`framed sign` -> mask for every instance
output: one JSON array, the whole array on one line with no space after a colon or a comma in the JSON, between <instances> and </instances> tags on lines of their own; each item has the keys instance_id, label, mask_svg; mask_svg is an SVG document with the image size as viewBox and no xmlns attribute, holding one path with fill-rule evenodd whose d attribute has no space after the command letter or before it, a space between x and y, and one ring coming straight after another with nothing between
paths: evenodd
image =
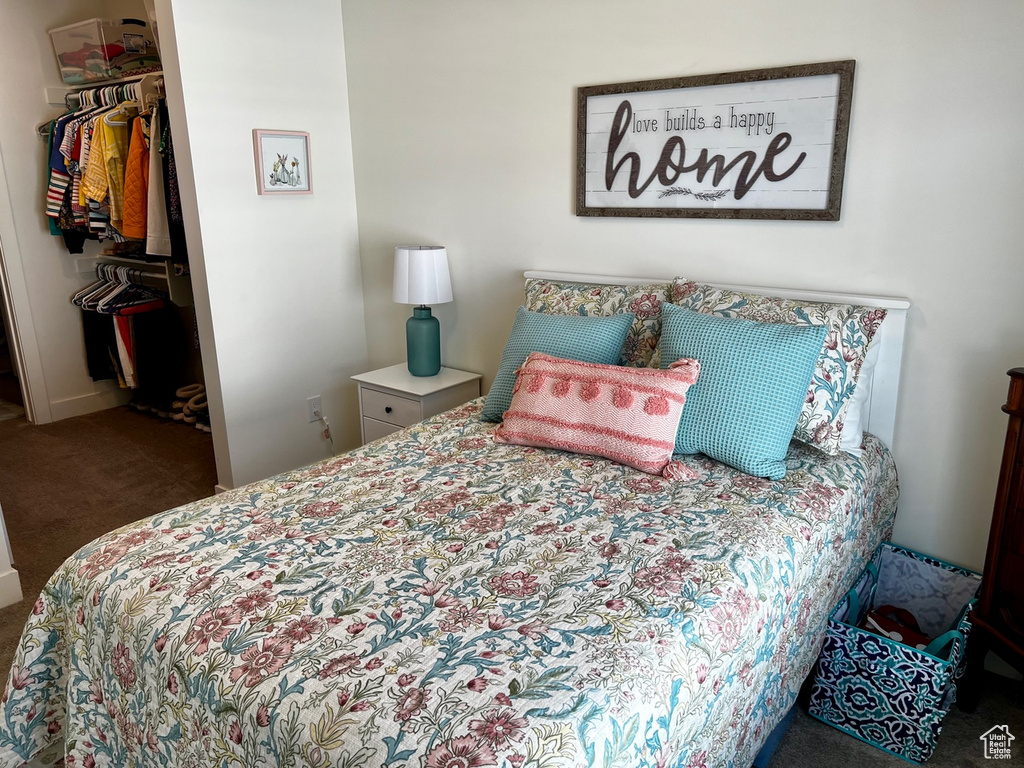
<instances>
[{"instance_id":1,"label":"framed sign","mask_svg":"<svg viewBox=\"0 0 1024 768\"><path fill-rule=\"evenodd\" d=\"M253 135L257 185L257 191L259 195L282 194L312 194L312 188L308 132L253 129Z\"/></svg>"},{"instance_id":2,"label":"framed sign","mask_svg":"<svg viewBox=\"0 0 1024 768\"><path fill-rule=\"evenodd\" d=\"M847 60L788 67L583 87L577 89L577 157L576 216L688 217L766 219L839 220L850 118L855 61Z\"/></svg>"}]
</instances>

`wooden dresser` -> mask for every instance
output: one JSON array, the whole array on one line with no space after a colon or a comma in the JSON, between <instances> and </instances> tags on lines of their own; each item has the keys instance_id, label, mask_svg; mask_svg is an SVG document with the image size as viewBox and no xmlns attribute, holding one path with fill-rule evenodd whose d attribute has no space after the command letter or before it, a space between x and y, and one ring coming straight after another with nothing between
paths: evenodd
<instances>
[{"instance_id":1,"label":"wooden dresser","mask_svg":"<svg viewBox=\"0 0 1024 768\"><path fill-rule=\"evenodd\" d=\"M990 649L1024 674L1024 368L1015 368L1007 372L1011 379L1007 401L1002 410L1010 416L996 494L980 598L972 617L974 627L969 643L970 668L965 683L964 708L971 709L976 702L978 684L986 653Z\"/></svg>"}]
</instances>

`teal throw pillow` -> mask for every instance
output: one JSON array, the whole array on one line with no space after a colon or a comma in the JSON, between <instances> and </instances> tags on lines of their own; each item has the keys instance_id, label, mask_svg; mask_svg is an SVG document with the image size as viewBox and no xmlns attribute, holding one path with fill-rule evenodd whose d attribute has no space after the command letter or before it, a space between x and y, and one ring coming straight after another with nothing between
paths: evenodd
<instances>
[{"instance_id":1,"label":"teal throw pillow","mask_svg":"<svg viewBox=\"0 0 1024 768\"><path fill-rule=\"evenodd\" d=\"M634 321L634 314L623 314L606 317L552 315L527 311L523 306L517 310L513 327L506 343L500 365L483 407L482 418L487 421L501 421L504 413L510 406L518 370L532 351L540 352L555 356L584 362L604 364L617 364L626 336Z\"/></svg>"},{"instance_id":2,"label":"teal throw pillow","mask_svg":"<svg viewBox=\"0 0 1024 768\"><path fill-rule=\"evenodd\" d=\"M699 380L689 390L677 434L676 454L702 453L751 475L779 479L785 475L785 459L827 331L827 327L761 323L756 321L707 315L666 303L662 305L661 367L666 367L681 357L699 360L701 369Z\"/></svg>"}]
</instances>

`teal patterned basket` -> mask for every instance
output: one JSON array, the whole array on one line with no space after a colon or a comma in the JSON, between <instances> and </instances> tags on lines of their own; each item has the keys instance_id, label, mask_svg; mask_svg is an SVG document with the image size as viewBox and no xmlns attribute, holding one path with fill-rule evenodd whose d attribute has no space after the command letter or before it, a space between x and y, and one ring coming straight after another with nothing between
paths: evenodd
<instances>
[{"instance_id":1,"label":"teal patterned basket","mask_svg":"<svg viewBox=\"0 0 1024 768\"><path fill-rule=\"evenodd\" d=\"M855 585L830 615L826 638L816 669L809 709L810 715L881 749L918 764L928 759L936 747L943 717L955 700L956 681L964 670L966 643L971 629L970 614L980 582L979 574L887 542L882 544ZM934 640L921 650L858 627L869 609L879 605L897 605L915 614L923 633Z\"/></svg>"}]
</instances>

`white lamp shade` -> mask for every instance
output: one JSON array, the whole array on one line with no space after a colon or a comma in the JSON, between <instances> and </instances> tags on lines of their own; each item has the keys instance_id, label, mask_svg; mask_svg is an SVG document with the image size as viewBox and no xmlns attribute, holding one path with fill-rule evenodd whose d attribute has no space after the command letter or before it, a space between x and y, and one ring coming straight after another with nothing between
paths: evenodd
<instances>
[{"instance_id":1,"label":"white lamp shade","mask_svg":"<svg viewBox=\"0 0 1024 768\"><path fill-rule=\"evenodd\" d=\"M397 303L420 305L432 305L453 301L446 250L443 246L401 246L395 248L395 261L393 291L393 300Z\"/></svg>"}]
</instances>

